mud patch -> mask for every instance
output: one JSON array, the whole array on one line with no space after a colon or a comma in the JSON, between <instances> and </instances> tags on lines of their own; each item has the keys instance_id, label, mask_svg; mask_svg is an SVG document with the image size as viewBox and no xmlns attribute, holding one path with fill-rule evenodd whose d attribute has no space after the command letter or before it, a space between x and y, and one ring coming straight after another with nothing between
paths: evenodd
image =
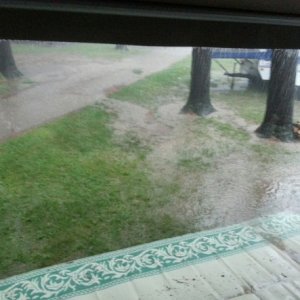
<instances>
[{"instance_id":1,"label":"mud patch","mask_svg":"<svg viewBox=\"0 0 300 300\"><path fill-rule=\"evenodd\" d=\"M275 159L267 161L260 156L260 152L273 148L272 143L267 143L257 138L253 132L254 125L247 122L230 111L224 106L218 104L218 112L204 119L194 115L183 115L178 113L184 103L180 101L163 105L154 112L146 108L130 103L109 99L103 102L106 108L118 116L113 125L116 135L120 137L130 134L136 135L143 145L148 145L151 150L147 155L146 160L153 180L158 181L162 180L179 185L179 190L172 197L168 205L158 208L158 214L170 213L195 230L211 229L237 223L268 214L297 207L296 203L286 189L281 191L275 191L277 200L270 194L268 186L272 184L286 162L282 161L280 155ZM297 199L298 193L294 191L298 186L296 178L287 188ZM283 154L292 149L294 145L283 145ZM258 149L250 145L258 145L262 147ZM288 196L284 199L279 194ZM239 136L239 131L244 134Z\"/></svg>"}]
</instances>

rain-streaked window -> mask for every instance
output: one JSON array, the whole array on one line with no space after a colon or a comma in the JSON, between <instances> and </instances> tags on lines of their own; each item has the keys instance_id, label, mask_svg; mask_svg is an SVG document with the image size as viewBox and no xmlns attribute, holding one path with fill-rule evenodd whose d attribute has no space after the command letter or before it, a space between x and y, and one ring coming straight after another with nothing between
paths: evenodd
<instances>
[{"instance_id":1,"label":"rain-streaked window","mask_svg":"<svg viewBox=\"0 0 300 300\"><path fill-rule=\"evenodd\" d=\"M0 40L0 278L5 278L43 267L190 233L203 233L270 217L299 216L300 210L300 80L298 51L281 49L208 48L136 46L130 45ZM269 233L261 236L299 269L299 253L296 246L291 250L280 235L270 229ZM287 289L286 295L292 295L291 289ZM275 259L267 254L264 259ZM296 291L293 299L299 299ZM200 299L224 299L220 297Z\"/></svg>"}]
</instances>

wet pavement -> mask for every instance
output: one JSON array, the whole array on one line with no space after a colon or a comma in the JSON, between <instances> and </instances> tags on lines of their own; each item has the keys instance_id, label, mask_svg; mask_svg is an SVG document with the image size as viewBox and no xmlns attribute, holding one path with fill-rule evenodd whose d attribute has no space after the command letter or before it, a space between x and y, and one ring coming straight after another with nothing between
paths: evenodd
<instances>
[{"instance_id":1,"label":"wet pavement","mask_svg":"<svg viewBox=\"0 0 300 300\"><path fill-rule=\"evenodd\" d=\"M300 171L299 174L293 174L290 176L284 177L277 180L273 180L266 188L265 192L265 196L262 201L265 207L265 211L276 210L281 211L288 210L296 213L300 213Z\"/></svg>"}]
</instances>

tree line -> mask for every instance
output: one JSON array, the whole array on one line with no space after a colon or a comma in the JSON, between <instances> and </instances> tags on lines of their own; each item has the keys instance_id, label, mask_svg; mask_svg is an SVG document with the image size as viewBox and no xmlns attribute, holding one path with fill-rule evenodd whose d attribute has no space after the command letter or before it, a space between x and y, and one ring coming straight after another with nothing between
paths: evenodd
<instances>
[{"instance_id":1,"label":"tree line","mask_svg":"<svg viewBox=\"0 0 300 300\"><path fill-rule=\"evenodd\" d=\"M268 89L265 115L262 123L256 130L257 135L264 138L268 138L275 137L283 141L290 141L294 139L293 124L293 115L296 73L298 57L298 50L278 49L274 49L272 55L271 74ZM211 56L212 52L211 48L199 47L194 47L192 51L192 59L190 89L188 99L180 113L194 113L200 116L205 116L215 111L210 99L210 90ZM16 78L22 76L16 65L12 52L11 46L9 40L0 40L0 72L5 78L10 79Z\"/></svg>"}]
</instances>

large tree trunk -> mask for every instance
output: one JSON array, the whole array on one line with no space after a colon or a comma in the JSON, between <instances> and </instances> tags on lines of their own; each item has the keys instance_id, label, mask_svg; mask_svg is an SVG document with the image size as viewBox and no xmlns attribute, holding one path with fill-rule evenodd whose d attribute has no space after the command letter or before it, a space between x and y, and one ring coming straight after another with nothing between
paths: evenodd
<instances>
[{"instance_id":1,"label":"large tree trunk","mask_svg":"<svg viewBox=\"0 0 300 300\"><path fill-rule=\"evenodd\" d=\"M6 40L0 40L0 72L5 78L10 79L16 78L22 76L21 72L17 69L10 45L10 42Z\"/></svg>"},{"instance_id":2,"label":"large tree trunk","mask_svg":"<svg viewBox=\"0 0 300 300\"><path fill-rule=\"evenodd\" d=\"M263 123L256 131L259 136L265 138L275 137L283 141L289 141L294 138L293 129L293 110L294 104L295 82L298 54L298 50L292 50L276 49L273 50L271 71L271 76L268 91L267 104L266 111Z\"/></svg>"},{"instance_id":3,"label":"large tree trunk","mask_svg":"<svg viewBox=\"0 0 300 300\"><path fill-rule=\"evenodd\" d=\"M180 112L185 113L194 113L198 115L203 116L207 115L215 111L215 110L211 103L210 96L210 81L211 59L211 48L193 48L192 53L192 59L191 80L189 97L187 102Z\"/></svg>"}]
</instances>

